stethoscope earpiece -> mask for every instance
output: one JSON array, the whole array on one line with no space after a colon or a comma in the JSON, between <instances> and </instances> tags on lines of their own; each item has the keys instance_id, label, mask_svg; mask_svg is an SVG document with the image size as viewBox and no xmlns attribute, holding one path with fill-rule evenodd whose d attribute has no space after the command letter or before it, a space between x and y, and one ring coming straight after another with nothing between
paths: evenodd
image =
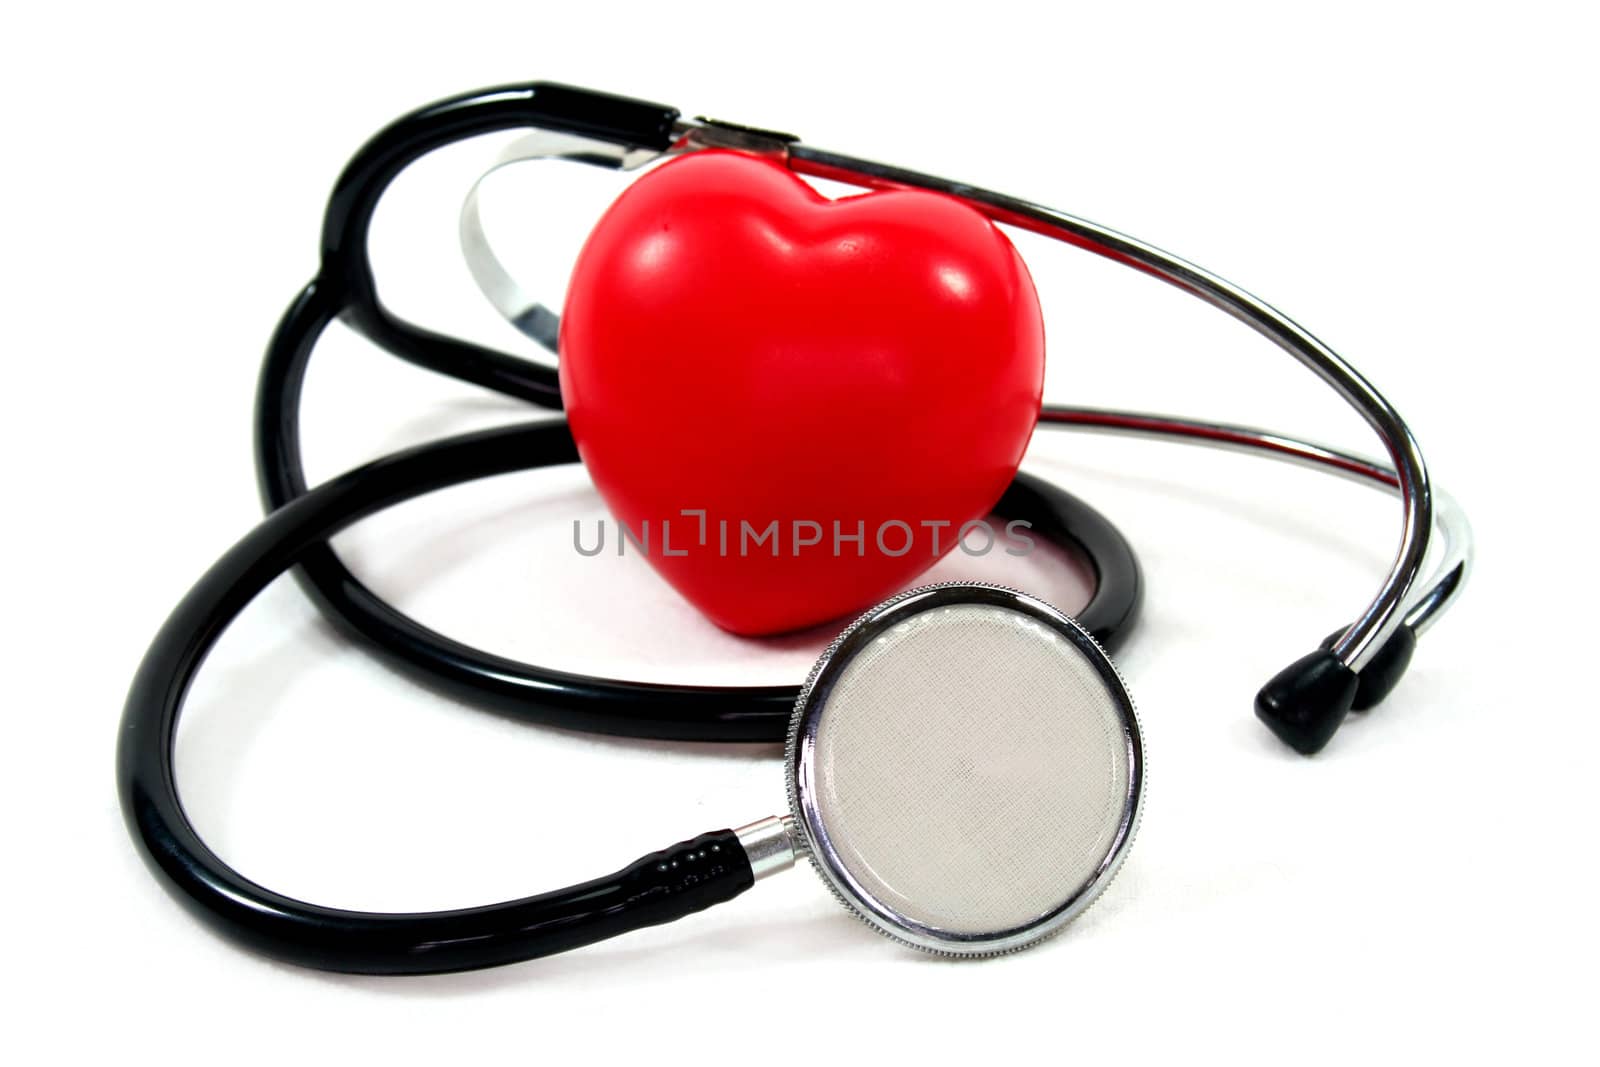
<instances>
[{"instance_id":1,"label":"stethoscope earpiece","mask_svg":"<svg viewBox=\"0 0 1600 1067\"><path fill-rule=\"evenodd\" d=\"M1407 670L1416 646L1416 632L1409 622L1398 627L1357 675L1330 651L1344 630L1329 635L1317 651L1306 655L1273 677L1259 692L1256 701L1256 715L1284 742L1305 756L1320 752L1335 734L1350 711L1368 711L1387 697Z\"/></svg>"},{"instance_id":2,"label":"stethoscope earpiece","mask_svg":"<svg viewBox=\"0 0 1600 1067\"><path fill-rule=\"evenodd\" d=\"M1359 686L1359 677L1329 650L1321 649L1302 657L1273 677L1256 697L1256 715L1284 742L1303 755L1312 755L1322 750L1338 729L1353 706Z\"/></svg>"}]
</instances>

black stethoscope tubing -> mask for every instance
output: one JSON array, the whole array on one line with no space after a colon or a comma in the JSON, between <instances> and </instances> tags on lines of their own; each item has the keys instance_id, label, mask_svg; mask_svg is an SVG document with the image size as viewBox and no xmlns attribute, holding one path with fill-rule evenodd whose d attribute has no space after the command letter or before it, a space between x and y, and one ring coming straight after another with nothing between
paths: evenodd
<instances>
[{"instance_id":1,"label":"black stethoscope tubing","mask_svg":"<svg viewBox=\"0 0 1600 1067\"><path fill-rule=\"evenodd\" d=\"M507 112L492 92L425 109L380 134L347 168L330 203L323 269L293 302L273 336L260 380L256 423L259 471L270 514L211 567L177 606L155 637L130 687L119 734L117 780L125 821L163 883L200 920L235 941L288 962L329 970L392 974L456 971L539 957L687 915L741 893L755 881L748 855L734 831L717 830L648 855L603 878L527 898L467 909L424 913L376 913L324 907L281 895L242 876L207 847L183 812L172 754L184 699L206 656L231 621L275 577L294 566L320 609L347 632L373 644L414 675L461 698L535 721L590 731L647 737L729 741L781 741L800 687L697 687L592 678L521 664L464 645L426 628L377 596L344 567L326 541L338 531L383 508L464 481L580 460L574 441L560 417L455 437L388 455L308 490L300 457L298 410L304 374L316 340L338 316L384 347L420 365L549 407L560 406L552 369L425 331L393 316L378 302L365 249L366 230L383 187L413 158L458 137L529 123L525 105ZM1112 645L1128 632L1140 607L1142 583L1133 550L1110 523L1082 502L1038 479L1020 473L996 509L1003 517L1028 519L1041 537L1081 552L1097 574L1095 590L1080 620L1104 642ZM564 107L559 90L540 99Z\"/></svg>"},{"instance_id":2,"label":"black stethoscope tubing","mask_svg":"<svg viewBox=\"0 0 1600 1067\"><path fill-rule=\"evenodd\" d=\"M744 851L732 831L716 831L641 858L612 875L554 892L482 907L427 913L373 913L329 908L298 901L256 884L232 869L204 843L184 813L177 787L172 753L183 700L202 662L227 625L267 584L339 530L384 507L462 481L578 459L563 419L477 432L394 454L332 479L273 512L215 563L175 608L153 641L130 687L118 742L118 785L125 819L149 862L178 900L206 924L241 943L286 961L322 969L367 973L429 973L490 966L559 952L643 926L670 921L736 895L754 882Z\"/></svg>"},{"instance_id":3,"label":"black stethoscope tubing","mask_svg":"<svg viewBox=\"0 0 1600 1067\"><path fill-rule=\"evenodd\" d=\"M754 883L750 863L733 831L716 830L646 856L605 878L519 900L454 911L389 914L328 908L285 897L238 874L204 843L182 810L172 751L184 698L208 652L232 620L274 577L326 549L326 539L367 515L429 492L474 479L579 460L564 419L554 419L467 434L387 456L331 479L277 509L219 559L180 602L155 637L130 687L119 736L118 787L128 828L175 897L201 920L231 938L280 959L322 969L367 973L429 973L490 966L552 954L644 926L667 922L733 897ZM600 724L615 732L659 736L686 728L682 716L650 717L657 708L673 712L698 689L616 682L590 687L592 680L547 671L557 679L554 694L535 697L540 717L569 724ZM719 736L764 735L789 720L798 688L720 689L714 716L691 728L717 727ZM1032 479L1022 479L1012 491L1031 492ZM388 607L375 599L367 607L380 615ZM1094 515L1080 504L1074 520Z\"/></svg>"}]
</instances>

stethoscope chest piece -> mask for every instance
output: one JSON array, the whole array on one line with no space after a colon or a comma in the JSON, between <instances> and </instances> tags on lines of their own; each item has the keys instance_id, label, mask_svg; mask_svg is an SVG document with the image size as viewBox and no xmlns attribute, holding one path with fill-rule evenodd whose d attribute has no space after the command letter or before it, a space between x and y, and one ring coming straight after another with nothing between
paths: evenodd
<instances>
[{"instance_id":1,"label":"stethoscope chest piece","mask_svg":"<svg viewBox=\"0 0 1600 1067\"><path fill-rule=\"evenodd\" d=\"M914 590L882 603L849 627L819 660L797 702L786 755L794 834L831 890L850 910L886 935L916 947L951 955L991 955L1020 949L1051 935L1084 910L1112 879L1135 834L1143 792L1144 750L1132 699L1108 656L1085 630L1054 608L1025 594L995 586L960 583Z\"/></svg>"}]
</instances>

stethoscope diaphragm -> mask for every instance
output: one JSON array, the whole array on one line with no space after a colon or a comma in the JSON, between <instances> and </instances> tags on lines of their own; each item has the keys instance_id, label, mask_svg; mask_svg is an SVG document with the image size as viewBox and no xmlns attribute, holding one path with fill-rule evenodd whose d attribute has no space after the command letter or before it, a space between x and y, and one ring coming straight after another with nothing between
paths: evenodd
<instances>
[{"instance_id":1,"label":"stethoscope diaphragm","mask_svg":"<svg viewBox=\"0 0 1600 1067\"><path fill-rule=\"evenodd\" d=\"M1134 836L1143 795L1144 751L1133 703L1111 660L1086 631L1050 605L1012 589L972 583L953 583L905 592L868 611L821 656L797 701L786 756L791 816L741 830L759 878L779 833L788 833L844 905L879 931L912 946L950 955L992 955L1026 947L1054 933L1086 908L1113 878Z\"/></svg>"}]
</instances>

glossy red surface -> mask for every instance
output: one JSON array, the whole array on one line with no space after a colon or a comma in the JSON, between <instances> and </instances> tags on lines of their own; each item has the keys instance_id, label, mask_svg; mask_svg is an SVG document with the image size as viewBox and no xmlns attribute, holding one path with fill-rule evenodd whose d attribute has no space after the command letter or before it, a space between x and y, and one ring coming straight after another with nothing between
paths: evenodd
<instances>
[{"instance_id":1,"label":"glossy red surface","mask_svg":"<svg viewBox=\"0 0 1600 1067\"><path fill-rule=\"evenodd\" d=\"M651 564L717 625L740 634L768 634L804 627L862 609L910 581L952 548L962 523L984 517L1012 478L1035 425L1043 389L1044 339L1038 299L1025 265L1005 236L983 216L953 199L920 191L874 192L830 202L777 162L729 152L703 152L676 159L641 177L607 211L582 249L570 284L561 336L561 390L579 450L613 515L647 546ZM615 553L619 539L613 526L603 549Z\"/></svg>"}]
</instances>

